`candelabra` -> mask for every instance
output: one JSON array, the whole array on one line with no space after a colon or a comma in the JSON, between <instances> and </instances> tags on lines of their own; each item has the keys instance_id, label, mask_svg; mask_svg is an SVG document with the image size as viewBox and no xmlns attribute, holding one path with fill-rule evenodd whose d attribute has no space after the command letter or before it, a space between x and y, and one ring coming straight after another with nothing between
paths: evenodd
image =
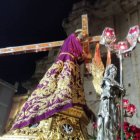
<instances>
[{"instance_id":1,"label":"candelabra","mask_svg":"<svg viewBox=\"0 0 140 140\"><path fill-rule=\"evenodd\" d=\"M101 37L100 44L105 45L107 48L108 49L113 52L118 56L120 64L120 81L119 86L122 87L123 87L123 69L122 65L123 61L123 56L131 52L135 47L137 43L140 39L140 37L139 32L140 34L139 26L137 25L135 26L130 28L128 32L128 34L125 41L121 41L117 43L116 42L116 38L115 34L114 29L107 27L103 32ZM124 140L123 131L124 117L132 117L135 111L135 106L131 104L128 104L130 105L126 107L124 104L125 103L123 99L124 95L125 94L121 94L120 101L120 115L121 133L121 140Z\"/></svg>"}]
</instances>

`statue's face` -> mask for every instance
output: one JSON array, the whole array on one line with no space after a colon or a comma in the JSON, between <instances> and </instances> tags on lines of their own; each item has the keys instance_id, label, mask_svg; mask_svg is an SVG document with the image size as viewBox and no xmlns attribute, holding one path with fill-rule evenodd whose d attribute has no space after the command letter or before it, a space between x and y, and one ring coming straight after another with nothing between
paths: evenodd
<instances>
[{"instance_id":1,"label":"statue's face","mask_svg":"<svg viewBox=\"0 0 140 140\"><path fill-rule=\"evenodd\" d=\"M85 40L87 37L87 35L82 33L82 32L78 34L78 37L81 42Z\"/></svg>"},{"instance_id":2,"label":"statue's face","mask_svg":"<svg viewBox=\"0 0 140 140\"><path fill-rule=\"evenodd\" d=\"M115 67L112 67L110 70L110 74L114 75L114 78L117 74L117 71Z\"/></svg>"}]
</instances>

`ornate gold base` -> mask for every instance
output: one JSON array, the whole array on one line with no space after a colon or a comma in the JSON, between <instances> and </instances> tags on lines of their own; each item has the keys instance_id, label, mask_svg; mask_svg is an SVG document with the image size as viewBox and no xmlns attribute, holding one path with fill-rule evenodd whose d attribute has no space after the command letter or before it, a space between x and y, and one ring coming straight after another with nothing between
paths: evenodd
<instances>
[{"instance_id":1,"label":"ornate gold base","mask_svg":"<svg viewBox=\"0 0 140 140\"><path fill-rule=\"evenodd\" d=\"M86 127L88 122L88 120L84 112L81 108L77 107L73 108L71 108L67 110L57 114L50 118L46 120L41 121L37 127L24 127L24 128L12 131L10 131L0 139L11 140L88 140Z\"/></svg>"}]
</instances>

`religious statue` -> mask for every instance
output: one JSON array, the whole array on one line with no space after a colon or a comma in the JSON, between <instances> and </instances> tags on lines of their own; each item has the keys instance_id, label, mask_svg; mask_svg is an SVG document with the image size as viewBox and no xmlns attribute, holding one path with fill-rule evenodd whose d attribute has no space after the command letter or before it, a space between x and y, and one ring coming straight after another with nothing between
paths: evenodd
<instances>
[{"instance_id":1,"label":"religious statue","mask_svg":"<svg viewBox=\"0 0 140 140\"><path fill-rule=\"evenodd\" d=\"M89 138L87 133L86 126L88 123L88 117L85 112L86 103L85 102L84 91L80 71L80 64L86 60L91 58L90 54L84 51L84 42L87 38L87 34L84 33L82 29L78 29L73 33L68 36L64 41L63 45L62 45L54 63L52 65L47 71L44 76L39 83L36 88L25 102L16 117L11 129L8 133L8 135L13 136L13 135L18 136L25 136L30 139L41 140L39 139L48 140L77 139L84 140Z\"/></svg>"},{"instance_id":2,"label":"religious statue","mask_svg":"<svg viewBox=\"0 0 140 140\"><path fill-rule=\"evenodd\" d=\"M99 110L97 124L97 132L98 130L97 140L116 140L116 136L117 130L119 123L119 115L118 110L116 104L116 99L118 96L119 98L121 94L124 94L124 89L115 79L117 73L117 69L114 64L109 64L111 65L108 65L105 71L104 77L103 80L101 87L102 87L102 91L100 99L101 100Z\"/></svg>"}]
</instances>

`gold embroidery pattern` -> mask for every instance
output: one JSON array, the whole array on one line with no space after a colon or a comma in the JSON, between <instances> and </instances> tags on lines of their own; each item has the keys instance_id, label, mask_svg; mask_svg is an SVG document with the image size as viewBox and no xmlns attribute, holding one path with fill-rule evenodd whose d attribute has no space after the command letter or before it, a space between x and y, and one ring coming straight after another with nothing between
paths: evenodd
<instances>
[{"instance_id":1,"label":"gold embroidery pattern","mask_svg":"<svg viewBox=\"0 0 140 140\"><path fill-rule=\"evenodd\" d=\"M25 126L35 121L38 116L42 118L42 119L47 118L51 116L55 113L60 112L56 110L58 110L68 105L69 104L83 104L86 102L85 101L83 93L84 92L83 87L81 82L79 65L77 65L73 62L68 60L67 62L58 61L51 66L42 79L37 87L25 103L22 109L18 115L13 126L14 129L14 127L23 123L28 123ZM48 113L52 111L54 112L50 115Z\"/></svg>"}]
</instances>

